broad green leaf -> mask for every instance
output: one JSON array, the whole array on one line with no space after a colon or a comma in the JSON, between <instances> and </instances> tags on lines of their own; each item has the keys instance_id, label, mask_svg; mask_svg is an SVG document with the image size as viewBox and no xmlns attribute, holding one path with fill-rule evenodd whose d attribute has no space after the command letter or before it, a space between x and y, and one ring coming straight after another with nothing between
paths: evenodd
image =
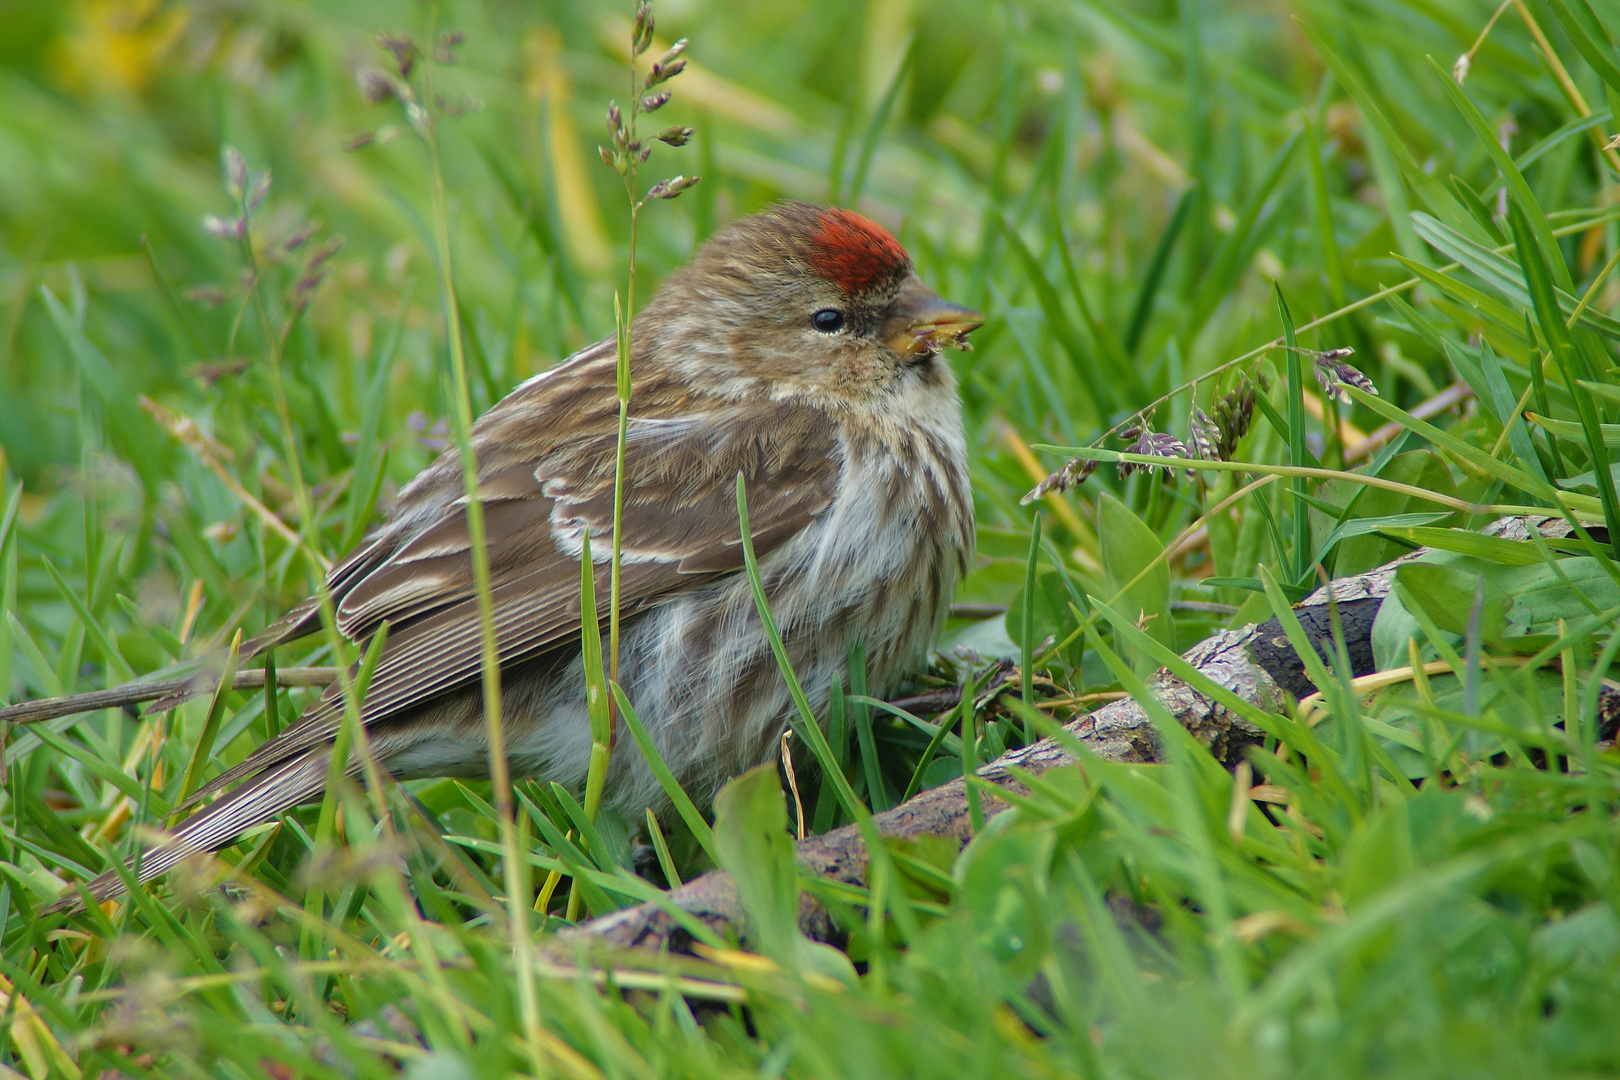
<instances>
[{"instance_id":1,"label":"broad green leaf","mask_svg":"<svg viewBox=\"0 0 1620 1080\"><path fill-rule=\"evenodd\" d=\"M1461 734L1460 746L1472 757L1489 757L1502 751L1510 740L1540 743L1546 739L1541 717L1522 707L1528 682L1545 707L1555 713L1563 694L1561 675L1554 669L1540 669L1533 672L1502 667L1495 672L1487 671L1481 685L1473 724ZM1369 710L1381 722L1388 725L1392 757L1408 765L1408 776L1415 778L1432 774L1432 766L1426 759L1422 734L1437 713L1466 717L1468 694L1465 682L1454 675L1442 673L1429 676L1427 693L1420 693L1412 682L1402 682L1381 691Z\"/></svg>"},{"instance_id":2,"label":"broad green leaf","mask_svg":"<svg viewBox=\"0 0 1620 1080\"><path fill-rule=\"evenodd\" d=\"M1420 522L1415 520L1391 521L1393 517L1424 511L1433 506L1406 494L1376 488L1356 487L1349 482L1335 480L1323 486L1321 496L1325 501L1342 504L1362 492L1353 509L1355 519L1367 519L1380 522L1358 534L1347 534L1338 547L1337 557L1331 568L1335 576L1346 576L1365 572L1400 554L1400 548L1378 533L1387 529L1430 524L1447 516L1443 513ZM1455 486L1445 461L1431 451L1418 450L1400 454L1390 460L1379 476L1415 487L1455 495ZM1319 530L1331 523L1324 517L1312 514ZM1318 547L1325 546L1325 540L1317 539Z\"/></svg>"},{"instance_id":3,"label":"broad green leaf","mask_svg":"<svg viewBox=\"0 0 1620 1080\"><path fill-rule=\"evenodd\" d=\"M797 870L792 842L787 831L786 807L776 766L769 764L752 769L726 784L715 798L714 838L722 866L732 874L751 923L750 945L788 966L796 957L798 902Z\"/></svg>"},{"instance_id":4,"label":"broad green leaf","mask_svg":"<svg viewBox=\"0 0 1620 1080\"><path fill-rule=\"evenodd\" d=\"M1397 570L1397 580L1425 611L1439 630L1461 640L1481 578L1487 583L1482 640L1513 646L1515 641L1557 634L1560 618L1570 624L1620 606L1620 586L1597 560L1583 555L1524 565L1508 565L1500 560L1501 548L1484 556L1436 549ZM1374 660L1381 671L1407 664L1406 640L1416 634L1416 622L1393 592L1385 601L1373 626ZM1533 545L1516 545L1534 553Z\"/></svg>"},{"instance_id":5,"label":"broad green leaf","mask_svg":"<svg viewBox=\"0 0 1620 1080\"><path fill-rule=\"evenodd\" d=\"M1175 643L1169 605L1169 571L1163 560L1157 560L1164 548L1156 534L1125 505L1105 490L1098 495L1099 538L1108 594L1114 606L1146 630L1153 638L1173 648ZM1140 670L1143 663L1154 667L1144 656L1132 653L1132 666ZM1124 588L1151 564L1155 564L1134 586Z\"/></svg>"},{"instance_id":6,"label":"broad green leaf","mask_svg":"<svg viewBox=\"0 0 1620 1080\"><path fill-rule=\"evenodd\" d=\"M1583 472L1559 479L1556 484L1561 488L1567 490L1600 492L1596 469L1590 469ZM1608 472L1611 483L1620 488L1620 462L1609 463Z\"/></svg>"},{"instance_id":7,"label":"broad green leaf","mask_svg":"<svg viewBox=\"0 0 1620 1080\"><path fill-rule=\"evenodd\" d=\"M1408 876L1413 871L1414 855L1406 801L1395 799L1388 802L1376 813L1363 820L1354 832L1340 887L1347 910L1356 911L1362 903L1388 886Z\"/></svg>"},{"instance_id":8,"label":"broad green leaf","mask_svg":"<svg viewBox=\"0 0 1620 1080\"><path fill-rule=\"evenodd\" d=\"M1500 641L1507 627L1507 612L1514 600L1498 586L1462 568L1428 563L1412 563L1401 566L1396 573L1401 583L1441 628L1454 634L1466 634L1476 602L1479 606L1481 640L1491 642Z\"/></svg>"},{"instance_id":9,"label":"broad green leaf","mask_svg":"<svg viewBox=\"0 0 1620 1080\"><path fill-rule=\"evenodd\" d=\"M1013 814L1007 812L994 818L961 853L954 871L963 907L973 914L977 942L1022 977L1031 976L1046 957L1047 926L1041 911L1029 902L1053 856L1057 832L1048 828L1033 828Z\"/></svg>"},{"instance_id":10,"label":"broad green leaf","mask_svg":"<svg viewBox=\"0 0 1620 1080\"><path fill-rule=\"evenodd\" d=\"M809 941L799 930L799 876L794 844L787 830L786 804L775 765L767 764L751 769L724 786L715 799L716 820L713 834L723 867L732 875L752 927L749 945L791 971L807 971L835 978L847 985L855 985L855 973L847 957L830 947Z\"/></svg>"},{"instance_id":11,"label":"broad green leaf","mask_svg":"<svg viewBox=\"0 0 1620 1080\"><path fill-rule=\"evenodd\" d=\"M1058 642L1066 640L1078 628L1070 606L1074 598L1067 588L1062 575L1055 571L1047 571L1038 575L1034 583L1032 617L1032 631L1029 642L1023 641L1023 626L1031 595L1022 590L1014 597L1004 618L1005 633L1021 648L1035 649L1049 637ZM1084 644L1077 638L1061 655L1063 661L1072 665L1080 663Z\"/></svg>"}]
</instances>

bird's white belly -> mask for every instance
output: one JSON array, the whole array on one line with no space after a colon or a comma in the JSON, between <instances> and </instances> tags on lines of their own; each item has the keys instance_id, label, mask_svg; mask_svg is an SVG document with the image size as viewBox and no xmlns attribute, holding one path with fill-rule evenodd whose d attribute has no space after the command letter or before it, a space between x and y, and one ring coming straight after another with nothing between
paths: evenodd
<instances>
[{"instance_id":1,"label":"bird's white belly","mask_svg":"<svg viewBox=\"0 0 1620 1080\"><path fill-rule=\"evenodd\" d=\"M823 718L833 679L843 677L851 645L860 640L867 651L869 693L887 693L923 660L950 597L963 555L953 537L924 535L915 514L882 503L885 485L873 484L843 493L826 515L765 558L761 571L790 662L818 718ZM727 778L774 755L776 740L795 707L763 630L747 576L737 572L676 597L643 613L624 629L621 644L621 682L632 705L671 769L692 798L704 803ZM535 715L508 744L514 772L578 788L585 782L591 745L582 663L574 660L568 677L524 680L520 671L508 679L504 695L507 716ZM661 810L668 802L621 719L605 796L622 811L637 816L645 805ZM412 752L424 773L483 772L481 756L437 740Z\"/></svg>"}]
</instances>

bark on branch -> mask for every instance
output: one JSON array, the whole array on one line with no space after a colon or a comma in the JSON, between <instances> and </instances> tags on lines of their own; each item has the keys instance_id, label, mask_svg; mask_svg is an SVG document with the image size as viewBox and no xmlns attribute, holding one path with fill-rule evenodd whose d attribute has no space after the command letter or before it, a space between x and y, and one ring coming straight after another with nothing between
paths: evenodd
<instances>
[{"instance_id":1,"label":"bark on branch","mask_svg":"<svg viewBox=\"0 0 1620 1080\"><path fill-rule=\"evenodd\" d=\"M218 684L221 673L214 671L128 684L108 689L27 701L0 708L0 725L36 723L110 708L125 709L147 702L183 694L181 701ZM329 666L282 668L276 676L280 687L324 687L338 678L338 668ZM235 690L256 690L264 687L268 673L262 669L241 669L234 673L232 685Z\"/></svg>"},{"instance_id":2,"label":"bark on branch","mask_svg":"<svg viewBox=\"0 0 1620 1080\"><path fill-rule=\"evenodd\" d=\"M1214 635L1187 652L1184 658L1203 675L1262 708L1276 708L1287 693L1299 698L1316 690L1276 618ZM1398 567L1424 553L1422 548L1363 575L1334 580L1294 607L1307 637L1326 660L1333 653L1330 600L1335 604L1356 677L1373 672L1371 629ZM1179 721L1222 762L1234 761L1245 746L1261 741L1261 733L1163 668L1149 682L1151 693ZM564 950L589 942L614 950L667 947L675 951L689 951L692 937L658 904L644 904L589 921L559 936ZM1122 762L1150 762L1158 760L1158 741L1152 723L1139 703L1124 698L1068 723L1066 730L1100 757ZM873 817L880 834L892 838L947 837L964 846L971 837L965 783L958 778ZM666 902L726 936L746 940L747 919L731 877L716 870L669 892ZM859 832L853 824L798 843L799 862L812 876L864 886L868 854ZM1013 766L1037 773L1073 762L1068 753L1052 739L1044 739L983 765L978 775L996 786L1013 787ZM1568 524L1560 518L1505 518L1482 530L1488 535L1523 541L1534 527L1547 539L1568 536ZM813 941L836 942L836 930L827 912L808 895L801 897L800 925ZM1007 809L1007 803L984 799L986 817ZM1620 708L1620 698L1606 693L1605 712Z\"/></svg>"}]
</instances>

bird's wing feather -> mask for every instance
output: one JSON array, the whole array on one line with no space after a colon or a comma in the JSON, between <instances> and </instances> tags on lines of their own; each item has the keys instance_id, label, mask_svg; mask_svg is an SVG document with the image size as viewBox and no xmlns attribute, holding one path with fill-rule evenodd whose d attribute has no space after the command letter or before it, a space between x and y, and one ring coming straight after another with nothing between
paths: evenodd
<instances>
[{"instance_id":1,"label":"bird's wing feather","mask_svg":"<svg viewBox=\"0 0 1620 1080\"><path fill-rule=\"evenodd\" d=\"M633 419L627 446L620 617L630 617L682 590L743 566L734 479L745 476L754 546L761 558L800 531L830 505L842 461L825 417L784 409L714 402L697 412ZM581 628L579 537L588 528L598 569L595 580L600 618L607 619L616 436L611 378L598 388L601 424L566 424L577 436L568 443L524 441L497 408L476 433L498 652L504 666L577 641ZM442 478L425 474L419 490L436 489L437 506L404 505L394 515L413 526L395 537L385 529L363 559L340 562L337 571L364 563L365 573L350 573L337 602L338 627L356 641L366 641L386 619L390 629L360 713L363 724L386 723L440 694L474 683L480 675L482 650L465 499ZM343 703L336 685L291 728L197 792L202 796L335 737ZM556 417L555 401L529 402L532 422ZM577 391L560 382L552 396ZM376 548L393 545L381 559Z\"/></svg>"},{"instance_id":2,"label":"bird's wing feather","mask_svg":"<svg viewBox=\"0 0 1620 1080\"><path fill-rule=\"evenodd\" d=\"M144 850L138 864L126 864L142 883L163 873L189 856L220 849L250 827L270 819L323 791L327 781L329 750L317 749L284 759L249 784L210 804L174 830L165 842ZM108 870L84 885L93 900L100 902L124 892L123 880L117 870ZM74 911L80 908L80 894L75 890L43 909L41 914Z\"/></svg>"}]
</instances>

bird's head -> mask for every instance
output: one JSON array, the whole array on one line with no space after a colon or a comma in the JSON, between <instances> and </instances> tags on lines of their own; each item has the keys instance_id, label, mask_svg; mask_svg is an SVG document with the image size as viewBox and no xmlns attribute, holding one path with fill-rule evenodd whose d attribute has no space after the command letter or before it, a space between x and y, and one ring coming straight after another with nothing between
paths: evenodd
<instances>
[{"instance_id":1,"label":"bird's head","mask_svg":"<svg viewBox=\"0 0 1620 1080\"><path fill-rule=\"evenodd\" d=\"M905 250L885 229L853 211L788 202L736 222L705 244L689 265L670 278L637 321L636 340L667 356L708 380L731 381L739 387L764 381L778 394L801 391L855 400L920 387L952 385L949 373L936 357L943 348L967 348L966 335L985 321L981 315L943 300L920 281Z\"/></svg>"}]
</instances>

